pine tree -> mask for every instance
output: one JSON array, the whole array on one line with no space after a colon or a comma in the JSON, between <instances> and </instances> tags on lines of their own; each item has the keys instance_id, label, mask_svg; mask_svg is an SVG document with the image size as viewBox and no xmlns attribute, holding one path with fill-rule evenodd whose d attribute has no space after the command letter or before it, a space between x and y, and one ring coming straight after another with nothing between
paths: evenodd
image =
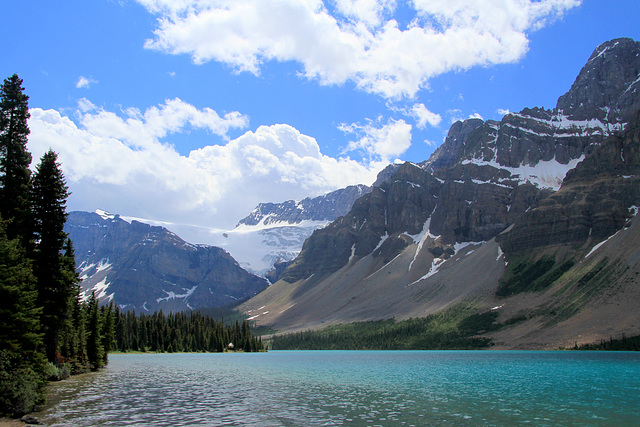
<instances>
[{"instance_id":1,"label":"pine tree","mask_svg":"<svg viewBox=\"0 0 640 427\"><path fill-rule=\"evenodd\" d=\"M115 344L114 315L113 308L113 304L112 302L107 306L102 306L101 310L102 316L102 336L103 358L103 366L106 366L108 363L108 353L114 348Z\"/></svg>"},{"instance_id":2,"label":"pine tree","mask_svg":"<svg viewBox=\"0 0 640 427\"><path fill-rule=\"evenodd\" d=\"M4 229L4 224L0 220L0 320L0 348L22 353L29 357L39 350L42 341L42 337L39 332L39 317L42 309L36 307L37 293L35 289L35 278L31 271L31 263L17 239L9 241L6 236Z\"/></svg>"},{"instance_id":3,"label":"pine tree","mask_svg":"<svg viewBox=\"0 0 640 427\"><path fill-rule=\"evenodd\" d=\"M69 305L76 290L77 276L70 271L70 259L73 255L71 245L67 249L70 254L65 255L61 254L67 241L67 236L63 229L67 217L65 205L69 192L55 152L49 150L41 159L32 182L31 194L36 245L35 252L35 270L38 281L38 305L43 306L42 326L45 337L45 350L48 360L53 362L59 349L60 334L63 329L69 313Z\"/></svg>"},{"instance_id":4,"label":"pine tree","mask_svg":"<svg viewBox=\"0 0 640 427\"><path fill-rule=\"evenodd\" d=\"M39 332L39 320L41 309L36 306L35 278L31 271L31 261L26 257L24 249L20 245L18 239L7 240L4 224L0 219L0 414L19 415L29 412L42 401L44 394L43 388L44 358L40 352L42 337Z\"/></svg>"},{"instance_id":5,"label":"pine tree","mask_svg":"<svg viewBox=\"0 0 640 427\"><path fill-rule=\"evenodd\" d=\"M102 329L102 325L98 301L95 296L95 292L92 293L87 302L87 351L88 361L94 371L105 365L104 364L104 351L103 342L101 334Z\"/></svg>"},{"instance_id":6,"label":"pine tree","mask_svg":"<svg viewBox=\"0 0 640 427\"><path fill-rule=\"evenodd\" d=\"M30 115L28 108L28 97L23 93L22 80L15 74L11 77L4 80L4 84L0 87L0 215L9 222L6 231L9 241L19 237L25 249L29 249L31 238L30 224L29 187L31 173L29 168L32 158L26 147L28 134L30 133L27 122Z\"/></svg>"}]
</instances>

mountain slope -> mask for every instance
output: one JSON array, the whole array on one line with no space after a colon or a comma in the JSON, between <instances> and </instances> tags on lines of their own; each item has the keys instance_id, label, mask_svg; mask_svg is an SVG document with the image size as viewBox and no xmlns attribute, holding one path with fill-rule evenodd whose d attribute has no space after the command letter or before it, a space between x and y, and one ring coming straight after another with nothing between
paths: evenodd
<instances>
[{"instance_id":1,"label":"mountain slope","mask_svg":"<svg viewBox=\"0 0 640 427\"><path fill-rule=\"evenodd\" d=\"M152 226L135 221L128 222L115 215L99 210L95 213L70 212L65 229L74 243L78 269L83 280L82 285L85 296L93 290L102 301L112 301L123 309L155 311L160 309L178 311L227 305L254 295L266 287L266 281L243 270L226 251L215 247L189 244L164 228Z\"/></svg>"},{"instance_id":2,"label":"mountain slope","mask_svg":"<svg viewBox=\"0 0 640 427\"><path fill-rule=\"evenodd\" d=\"M562 258L576 242L559 240L560 252L526 246L537 240L543 243L576 230L591 229L591 236L609 236L629 220L629 203L636 194L625 190L624 182L635 184L628 169L616 191L606 179L599 188L592 179L602 170L599 160L614 141L611 137L622 133L640 99L637 89L640 78L640 43L621 38L599 46L581 71L569 92L560 98L554 110L536 108L506 115L500 122L472 120L453 125L443 146L421 165L402 164L389 181L357 201L350 212L323 229L315 231L305 243L299 256L283 274L282 279L241 307L260 324L284 331L355 321L422 316L461 302L471 303L479 310L502 306L502 320L517 323L512 329L561 321L540 307L552 306L554 282L571 274L592 279L598 272L580 269L573 257ZM523 271L538 275L536 287L516 294L498 295L498 283L518 276ZM595 209L587 228L570 202L571 195L559 190L566 177L566 185L579 187L583 198ZM496 341L507 347L531 344L537 347L560 343L567 336L551 338L540 332L535 345L522 333L513 343L496 333ZM633 143L617 154L633 165ZM545 215L549 203L560 205L564 208ZM580 226L564 226L564 232L553 224L575 224ZM637 259L630 257L631 269L637 268ZM547 313L544 321L531 313ZM578 243L587 249L593 240ZM585 166L570 173L582 160ZM595 293L582 299L595 298Z\"/></svg>"}]
</instances>

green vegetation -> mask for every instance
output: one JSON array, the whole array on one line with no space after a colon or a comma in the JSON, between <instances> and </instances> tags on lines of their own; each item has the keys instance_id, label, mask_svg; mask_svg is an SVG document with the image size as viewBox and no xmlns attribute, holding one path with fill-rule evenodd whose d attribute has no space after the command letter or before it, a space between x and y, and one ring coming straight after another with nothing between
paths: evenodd
<instances>
[{"instance_id":1,"label":"green vegetation","mask_svg":"<svg viewBox=\"0 0 640 427\"><path fill-rule=\"evenodd\" d=\"M29 131L27 121L29 117L28 98L23 92L22 80L14 74L0 86L0 319L0 414L19 415L29 412L44 399L44 386L47 380L63 378L71 374L100 368L107 363L106 351L109 347L111 307L99 308L94 296L86 304L80 297L79 279L76 272L73 247L63 230L67 215L65 205L69 193L56 154L50 150L42 156L33 175L29 167L32 157L26 148Z\"/></svg>"},{"instance_id":2,"label":"green vegetation","mask_svg":"<svg viewBox=\"0 0 640 427\"><path fill-rule=\"evenodd\" d=\"M310 331L274 336L272 342L272 349L304 350L327 349L362 350L407 350L448 349L480 349L489 347L491 343L490 339L477 336L483 333L499 329L502 325L494 323L498 315L497 311L469 314L470 307L458 306L423 318L414 318L398 322L392 319L379 321L359 322L342 325L331 326L319 331Z\"/></svg>"},{"instance_id":3,"label":"green vegetation","mask_svg":"<svg viewBox=\"0 0 640 427\"><path fill-rule=\"evenodd\" d=\"M612 351L640 351L640 335L631 337L627 337L623 333L621 339L613 339L611 336L609 340L602 340L598 343L586 344L578 346L577 343L573 349L578 350L589 350Z\"/></svg>"},{"instance_id":4,"label":"green vegetation","mask_svg":"<svg viewBox=\"0 0 640 427\"><path fill-rule=\"evenodd\" d=\"M228 349L230 343L235 351L255 352L264 350L261 338L257 338L251 335L249 322L245 321L241 322L237 321L231 325L225 326L223 322L215 320L211 317L198 312L184 313L171 313L164 315L162 311L147 315L143 314L137 315L133 312L121 312L116 308L115 317L115 350L122 352L134 351L139 352L222 352Z\"/></svg>"},{"instance_id":5,"label":"green vegetation","mask_svg":"<svg viewBox=\"0 0 640 427\"><path fill-rule=\"evenodd\" d=\"M594 296L601 292L617 280L629 267L625 262L616 261L612 261L605 257L597 263L591 263L577 271L571 282L567 284L559 295L565 299L566 303L554 313L554 321L558 322L571 317L579 312L591 301L593 301Z\"/></svg>"},{"instance_id":6,"label":"green vegetation","mask_svg":"<svg viewBox=\"0 0 640 427\"><path fill-rule=\"evenodd\" d=\"M544 290L556 281L574 265L574 261L570 259L560 263L557 262L555 256L544 256L534 262L528 257L522 256L510 261L504 278L500 281L496 294L501 297L505 297L524 292L531 292Z\"/></svg>"}]
</instances>

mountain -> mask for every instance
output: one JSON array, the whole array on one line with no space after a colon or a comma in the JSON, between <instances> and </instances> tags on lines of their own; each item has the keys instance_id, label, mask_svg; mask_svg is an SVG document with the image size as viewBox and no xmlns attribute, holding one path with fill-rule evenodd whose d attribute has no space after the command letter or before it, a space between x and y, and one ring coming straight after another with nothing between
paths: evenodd
<instances>
[{"instance_id":1,"label":"mountain","mask_svg":"<svg viewBox=\"0 0 640 427\"><path fill-rule=\"evenodd\" d=\"M291 200L280 203L261 203L247 216L241 220L233 230L215 230L167 225L173 231L189 241L213 245L227 250L246 270L275 282L284 266L298 255L305 240L316 230L324 227L332 221L348 212L355 200L370 191L370 187L363 185L354 185L319 196L298 201Z\"/></svg>"},{"instance_id":2,"label":"mountain","mask_svg":"<svg viewBox=\"0 0 640 427\"><path fill-rule=\"evenodd\" d=\"M370 187L363 185L354 185L313 198L306 198L300 201L291 200L281 203L261 203L246 217L239 221L238 225L253 226L262 225L267 226L280 223L295 224L305 221L331 221L349 212L355 200L370 191Z\"/></svg>"},{"instance_id":3,"label":"mountain","mask_svg":"<svg viewBox=\"0 0 640 427\"><path fill-rule=\"evenodd\" d=\"M282 272L282 279L241 306L257 323L281 331L303 330L338 323L395 318L399 320L427 315L464 303L478 312L496 309L505 327L487 335L504 348L544 348L606 338L615 333L640 333L640 315L628 304L637 300L639 252L630 249L640 247L635 215L640 205L636 176L638 144L636 112L640 106L640 43L627 39L617 39L598 46L568 91L553 109L529 108L505 116L501 121L472 119L454 124L442 146L424 163L399 165L390 178L356 201L349 213L312 234L295 260ZM630 311L612 316L612 300Z\"/></svg>"},{"instance_id":4,"label":"mountain","mask_svg":"<svg viewBox=\"0 0 640 427\"><path fill-rule=\"evenodd\" d=\"M65 229L74 244L77 267L83 280L81 284L85 297L93 290L102 301L112 301L123 309L179 311L228 305L240 301L256 294L267 286L266 281L247 272L224 250L216 247L189 244L163 227L152 226L136 221L127 222L118 216L99 210L94 213L84 212L70 212Z\"/></svg>"}]
</instances>

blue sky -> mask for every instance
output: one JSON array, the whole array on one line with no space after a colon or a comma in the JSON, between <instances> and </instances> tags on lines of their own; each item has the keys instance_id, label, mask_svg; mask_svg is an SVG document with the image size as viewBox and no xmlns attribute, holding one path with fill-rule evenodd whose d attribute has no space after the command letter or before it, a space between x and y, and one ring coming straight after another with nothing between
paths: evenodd
<instances>
[{"instance_id":1,"label":"blue sky","mask_svg":"<svg viewBox=\"0 0 640 427\"><path fill-rule=\"evenodd\" d=\"M507 112L535 106L554 108L557 98L567 91L597 44L618 37L640 38L640 3L636 0L474 0L90 0L5 2L0 20L0 35L5 42L0 59L0 78L19 73L32 107L30 149L37 159L50 147L58 152L72 194L68 202L69 211L102 209L130 216L192 224L230 228L259 202L301 199L355 183L370 184L383 166L397 160L421 162L442 142L452 122L473 116L498 120Z\"/></svg>"}]
</instances>

